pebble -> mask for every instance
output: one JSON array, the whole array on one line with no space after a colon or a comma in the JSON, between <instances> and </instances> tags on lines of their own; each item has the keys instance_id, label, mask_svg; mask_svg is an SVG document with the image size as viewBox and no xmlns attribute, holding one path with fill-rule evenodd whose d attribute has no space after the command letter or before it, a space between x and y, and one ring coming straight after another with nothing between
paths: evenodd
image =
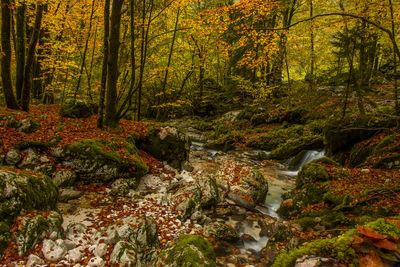
<instances>
[{"instance_id":1,"label":"pebble","mask_svg":"<svg viewBox=\"0 0 400 267\"><path fill-rule=\"evenodd\" d=\"M105 265L105 263L103 259L99 257L94 257L92 258L88 261L87 266L92 267L104 267Z\"/></svg>"},{"instance_id":2,"label":"pebble","mask_svg":"<svg viewBox=\"0 0 400 267\"><path fill-rule=\"evenodd\" d=\"M36 266L45 264L44 260L43 260L37 256L33 254L32 254L28 257L28 261L26 266L29 267L34 267Z\"/></svg>"}]
</instances>

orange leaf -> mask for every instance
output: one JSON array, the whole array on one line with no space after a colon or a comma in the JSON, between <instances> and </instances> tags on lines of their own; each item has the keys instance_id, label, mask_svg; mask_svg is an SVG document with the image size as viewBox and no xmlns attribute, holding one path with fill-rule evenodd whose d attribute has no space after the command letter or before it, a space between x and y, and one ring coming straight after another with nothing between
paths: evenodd
<instances>
[{"instance_id":1,"label":"orange leaf","mask_svg":"<svg viewBox=\"0 0 400 267\"><path fill-rule=\"evenodd\" d=\"M359 267L385 267L389 265L387 265L383 263L381 258L373 251L372 251L368 254L360 254L359 257Z\"/></svg>"},{"instance_id":2,"label":"orange leaf","mask_svg":"<svg viewBox=\"0 0 400 267\"><path fill-rule=\"evenodd\" d=\"M374 230L365 226L357 226L358 233L367 237L374 240L382 240L387 238L387 236L386 235L382 235L378 233Z\"/></svg>"},{"instance_id":3,"label":"orange leaf","mask_svg":"<svg viewBox=\"0 0 400 267\"><path fill-rule=\"evenodd\" d=\"M386 249L392 251L397 251L398 249L398 245L386 239L385 239L375 242L374 245L375 247L380 248Z\"/></svg>"}]
</instances>

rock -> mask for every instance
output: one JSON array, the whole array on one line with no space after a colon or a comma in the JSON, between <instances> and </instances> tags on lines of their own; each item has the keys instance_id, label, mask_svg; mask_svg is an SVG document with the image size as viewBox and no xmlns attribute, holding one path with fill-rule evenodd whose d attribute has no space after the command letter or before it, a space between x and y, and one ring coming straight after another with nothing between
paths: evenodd
<instances>
[{"instance_id":1,"label":"rock","mask_svg":"<svg viewBox=\"0 0 400 267\"><path fill-rule=\"evenodd\" d=\"M65 234L66 238L70 240L74 240L82 235L87 229L87 227L81 223L70 223L66 228Z\"/></svg>"},{"instance_id":2,"label":"rock","mask_svg":"<svg viewBox=\"0 0 400 267\"><path fill-rule=\"evenodd\" d=\"M175 128L171 127L163 127L165 128L152 129L145 138L140 138L137 142L138 147L148 152L152 155L158 159L162 161L167 161L170 166L176 169L181 169L184 162L185 162L189 159L189 155L190 147L191 142L189 138L186 134Z\"/></svg>"},{"instance_id":3,"label":"rock","mask_svg":"<svg viewBox=\"0 0 400 267\"><path fill-rule=\"evenodd\" d=\"M5 160L6 164L11 165L15 165L19 163L21 161L22 157L19 151L14 149L11 149L6 155Z\"/></svg>"},{"instance_id":4,"label":"rock","mask_svg":"<svg viewBox=\"0 0 400 267\"><path fill-rule=\"evenodd\" d=\"M48 260L54 262L61 260L67 252L65 247L57 245L57 243L51 240L47 239L45 241L44 239L42 250L44 257Z\"/></svg>"},{"instance_id":5,"label":"rock","mask_svg":"<svg viewBox=\"0 0 400 267\"><path fill-rule=\"evenodd\" d=\"M30 267L35 267L39 265L40 267L40 265L44 265L45 264L44 260L37 256L33 254L31 254L30 256L29 254L27 265L25 266Z\"/></svg>"},{"instance_id":6,"label":"rock","mask_svg":"<svg viewBox=\"0 0 400 267\"><path fill-rule=\"evenodd\" d=\"M191 215L195 212L197 204L196 203L192 198L187 198L177 206L176 209L179 213L182 220L184 220L191 217Z\"/></svg>"},{"instance_id":7,"label":"rock","mask_svg":"<svg viewBox=\"0 0 400 267\"><path fill-rule=\"evenodd\" d=\"M94 257L92 258L88 261L87 266L92 267L104 267L105 265L105 263L103 259L99 257Z\"/></svg>"},{"instance_id":8,"label":"rock","mask_svg":"<svg viewBox=\"0 0 400 267\"><path fill-rule=\"evenodd\" d=\"M18 166L21 169L32 169L34 168L36 164L38 164L41 156L32 149L28 149L24 151L23 151L26 155Z\"/></svg>"},{"instance_id":9,"label":"rock","mask_svg":"<svg viewBox=\"0 0 400 267\"><path fill-rule=\"evenodd\" d=\"M153 192L157 192L164 191L165 189L163 186L164 183L163 182L160 177L155 175L150 174L146 174L148 175L143 176L140 180L139 186L137 187L137 191L144 192L149 191Z\"/></svg>"},{"instance_id":10,"label":"rock","mask_svg":"<svg viewBox=\"0 0 400 267\"><path fill-rule=\"evenodd\" d=\"M317 267L330 266L334 266L335 264L335 260L327 258L311 256L307 256L307 255L301 258L296 260L295 267Z\"/></svg>"},{"instance_id":11,"label":"rock","mask_svg":"<svg viewBox=\"0 0 400 267\"><path fill-rule=\"evenodd\" d=\"M260 171L256 170L252 170L247 176L240 177L238 182L237 182L230 188L230 192L228 193L228 197L236 203L236 204L245 208L254 208L257 203L263 203L268 192L268 182Z\"/></svg>"},{"instance_id":12,"label":"rock","mask_svg":"<svg viewBox=\"0 0 400 267\"><path fill-rule=\"evenodd\" d=\"M193 172L194 171L194 167L187 162L185 162L182 166L182 170L189 172Z\"/></svg>"},{"instance_id":13,"label":"rock","mask_svg":"<svg viewBox=\"0 0 400 267\"><path fill-rule=\"evenodd\" d=\"M22 228L15 233L16 237L17 250L20 255L24 254L26 251L30 250L44 238L52 233L57 233L57 237L61 237L63 233L62 224L62 217L58 212L52 211L46 218L41 215L37 215L33 217L22 217Z\"/></svg>"},{"instance_id":14,"label":"rock","mask_svg":"<svg viewBox=\"0 0 400 267\"><path fill-rule=\"evenodd\" d=\"M129 266L136 263L136 253L135 249L132 244L124 241L119 241L115 246L110 256L110 261L113 263L117 263L123 266L127 265Z\"/></svg>"},{"instance_id":15,"label":"rock","mask_svg":"<svg viewBox=\"0 0 400 267\"><path fill-rule=\"evenodd\" d=\"M66 259L71 262L77 262L81 261L82 257L84 256L83 252L85 248L86 247L80 246L68 251L67 255L65 256L65 260Z\"/></svg>"},{"instance_id":16,"label":"rock","mask_svg":"<svg viewBox=\"0 0 400 267\"><path fill-rule=\"evenodd\" d=\"M190 219L195 222L198 221L200 221L202 218L202 213L199 211L194 212L191 216Z\"/></svg>"},{"instance_id":17,"label":"rock","mask_svg":"<svg viewBox=\"0 0 400 267\"><path fill-rule=\"evenodd\" d=\"M58 200L65 203L71 200L78 199L83 196L84 192L82 191L75 190L71 189L61 189L60 192Z\"/></svg>"},{"instance_id":18,"label":"rock","mask_svg":"<svg viewBox=\"0 0 400 267\"><path fill-rule=\"evenodd\" d=\"M75 181L77 177L75 172L73 170L65 169L61 169L54 174L54 176L53 180L56 185L60 187L66 187L74 184Z\"/></svg>"},{"instance_id":19,"label":"rock","mask_svg":"<svg viewBox=\"0 0 400 267\"><path fill-rule=\"evenodd\" d=\"M195 235L180 235L175 241L173 245L168 246L162 250L157 259L155 266L165 266L167 267L180 266L203 267L203 266L210 267L216 267L216 258L214 250L212 244L202 237Z\"/></svg>"},{"instance_id":20,"label":"rock","mask_svg":"<svg viewBox=\"0 0 400 267\"><path fill-rule=\"evenodd\" d=\"M227 224L221 223L212 223L206 227L205 234L207 236L213 237L217 241L237 242L240 238L238 234L234 228Z\"/></svg>"},{"instance_id":21,"label":"rock","mask_svg":"<svg viewBox=\"0 0 400 267\"><path fill-rule=\"evenodd\" d=\"M61 105L60 111L60 115L63 117L78 118L86 118L91 116L95 113L94 112L93 108L86 102L81 100L78 100L68 99L65 103Z\"/></svg>"},{"instance_id":22,"label":"rock","mask_svg":"<svg viewBox=\"0 0 400 267\"><path fill-rule=\"evenodd\" d=\"M40 124L30 119L25 119L23 120L22 120L20 125L18 129L20 131L26 133L32 133L36 131L40 128Z\"/></svg>"},{"instance_id":23,"label":"rock","mask_svg":"<svg viewBox=\"0 0 400 267\"><path fill-rule=\"evenodd\" d=\"M300 188L304 185L317 182L322 182L327 181L331 178L330 177L324 166L321 165L316 163L309 163L305 165L304 165L298 175L296 182L296 188Z\"/></svg>"},{"instance_id":24,"label":"rock","mask_svg":"<svg viewBox=\"0 0 400 267\"><path fill-rule=\"evenodd\" d=\"M103 147L111 146L110 141L98 139L94 140L88 139L81 142L72 144L65 148L65 157L61 158L63 165L68 167L76 172L78 180L88 183L103 183L116 180L122 177L130 177L132 179L137 178L137 185L141 177L148 172L148 167L138 155L137 149L133 144L126 142L126 146L132 155L130 159L123 157L118 153L113 151L104 150Z\"/></svg>"},{"instance_id":25,"label":"rock","mask_svg":"<svg viewBox=\"0 0 400 267\"><path fill-rule=\"evenodd\" d=\"M45 176L36 176L29 174L26 172L19 173L6 169L0 167L0 230L1 234L0 243L0 251L7 243L7 233L15 218L20 215L22 210L26 210L26 211L39 209L40 210L55 210L58 196L58 190L49 177Z\"/></svg>"},{"instance_id":26,"label":"rock","mask_svg":"<svg viewBox=\"0 0 400 267\"><path fill-rule=\"evenodd\" d=\"M97 245L94 251L94 255L101 258L107 254L107 252L108 246L104 243L102 243Z\"/></svg>"},{"instance_id":27,"label":"rock","mask_svg":"<svg viewBox=\"0 0 400 267\"><path fill-rule=\"evenodd\" d=\"M114 181L111 186L111 190L110 195L117 196L125 196L129 193L130 187L126 179L119 179L115 181Z\"/></svg>"},{"instance_id":28,"label":"rock","mask_svg":"<svg viewBox=\"0 0 400 267\"><path fill-rule=\"evenodd\" d=\"M367 174L371 172L369 169L362 169L361 172L363 174Z\"/></svg>"}]
</instances>

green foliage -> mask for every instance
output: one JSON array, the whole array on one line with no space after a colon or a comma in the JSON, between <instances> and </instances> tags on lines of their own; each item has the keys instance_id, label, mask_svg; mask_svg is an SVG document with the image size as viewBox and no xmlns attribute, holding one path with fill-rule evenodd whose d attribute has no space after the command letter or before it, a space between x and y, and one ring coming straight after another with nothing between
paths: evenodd
<instances>
[{"instance_id":1,"label":"green foliage","mask_svg":"<svg viewBox=\"0 0 400 267\"><path fill-rule=\"evenodd\" d=\"M380 218L375 221L367 223L366 226L376 231L381 234L386 235L393 236L399 238L400 238L400 228L395 224L388 221L383 218Z\"/></svg>"},{"instance_id":2,"label":"green foliage","mask_svg":"<svg viewBox=\"0 0 400 267\"><path fill-rule=\"evenodd\" d=\"M330 239L323 239L312 242L306 246L303 246L292 250L286 253L282 253L278 256L272 267L292 267L297 259L305 255L316 255L320 256L331 257L349 265L355 267L358 263L358 258L356 252L350 247L351 238L354 234L356 230L351 230L338 237Z\"/></svg>"}]
</instances>

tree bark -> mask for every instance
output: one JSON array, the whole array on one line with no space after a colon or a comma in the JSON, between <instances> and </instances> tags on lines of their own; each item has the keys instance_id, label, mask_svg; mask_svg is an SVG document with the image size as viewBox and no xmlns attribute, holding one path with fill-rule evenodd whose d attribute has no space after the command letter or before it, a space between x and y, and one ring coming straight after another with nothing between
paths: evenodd
<instances>
[{"instance_id":1,"label":"tree bark","mask_svg":"<svg viewBox=\"0 0 400 267\"><path fill-rule=\"evenodd\" d=\"M26 51L26 26L25 28L26 22L26 7L25 3L23 3L17 7L16 16L16 39L17 37L16 46L16 84L17 102L21 102L23 86L24 78L25 63Z\"/></svg>"},{"instance_id":2,"label":"tree bark","mask_svg":"<svg viewBox=\"0 0 400 267\"><path fill-rule=\"evenodd\" d=\"M3 91L7 107L13 109L19 109L17 102L14 95L11 77L11 53L12 55L10 36L11 38L11 15L10 4L11 6L10 0L1 0L2 17L1 32L1 38L2 52L3 54L1 58L1 74L3 86Z\"/></svg>"},{"instance_id":3,"label":"tree bark","mask_svg":"<svg viewBox=\"0 0 400 267\"><path fill-rule=\"evenodd\" d=\"M24 84L21 101L21 106L23 110L28 111L31 96L32 84L32 71L34 60L36 47L39 37L44 6L45 5L39 4L37 7L35 22L34 27L32 30L32 34L28 49L28 51L25 68L24 79Z\"/></svg>"},{"instance_id":4,"label":"tree bark","mask_svg":"<svg viewBox=\"0 0 400 267\"><path fill-rule=\"evenodd\" d=\"M394 89L395 111L397 115L400 115L400 109L398 97L398 90L397 71L397 65L396 48L394 42L393 44L393 50L394 70ZM389 0L390 11L391 15L391 26L392 36L395 36L396 31L395 31L394 12L393 7L392 0Z\"/></svg>"},{"instance_id":5,"label":"tree bark","mask_svg":"<svg viewBox=\"0 0 400 267\"><path fill-rule=\"evenodd\" d=\"M118 60L119 58L120 36L121 20L121 11L124 0L113 0L111 12L110 25L109 48L108 66L107 79L107 90L106 109L105 122L108 126L113 127L117 127L119 119L117 115L117 86L119 74Z\"/></svg>"},{"instance_id":6,"label":"tree bark","mask_svg":"<svg viewBox=\"0 0 400 267\"><path fill-rule=\"evenodd\" d=\"M108 56L108 48L109 44L108 41L110 29L110 20L109 22L110 16L110 0L106 0L105 2L104 13L104 28L103 51L103 63L102 68L101 85L99 103L98 115L97 126L98 128L102 129L104 125L104 107L107 77L107 72L108 66L107 68Z\"/></svg>"}]
</instances>

